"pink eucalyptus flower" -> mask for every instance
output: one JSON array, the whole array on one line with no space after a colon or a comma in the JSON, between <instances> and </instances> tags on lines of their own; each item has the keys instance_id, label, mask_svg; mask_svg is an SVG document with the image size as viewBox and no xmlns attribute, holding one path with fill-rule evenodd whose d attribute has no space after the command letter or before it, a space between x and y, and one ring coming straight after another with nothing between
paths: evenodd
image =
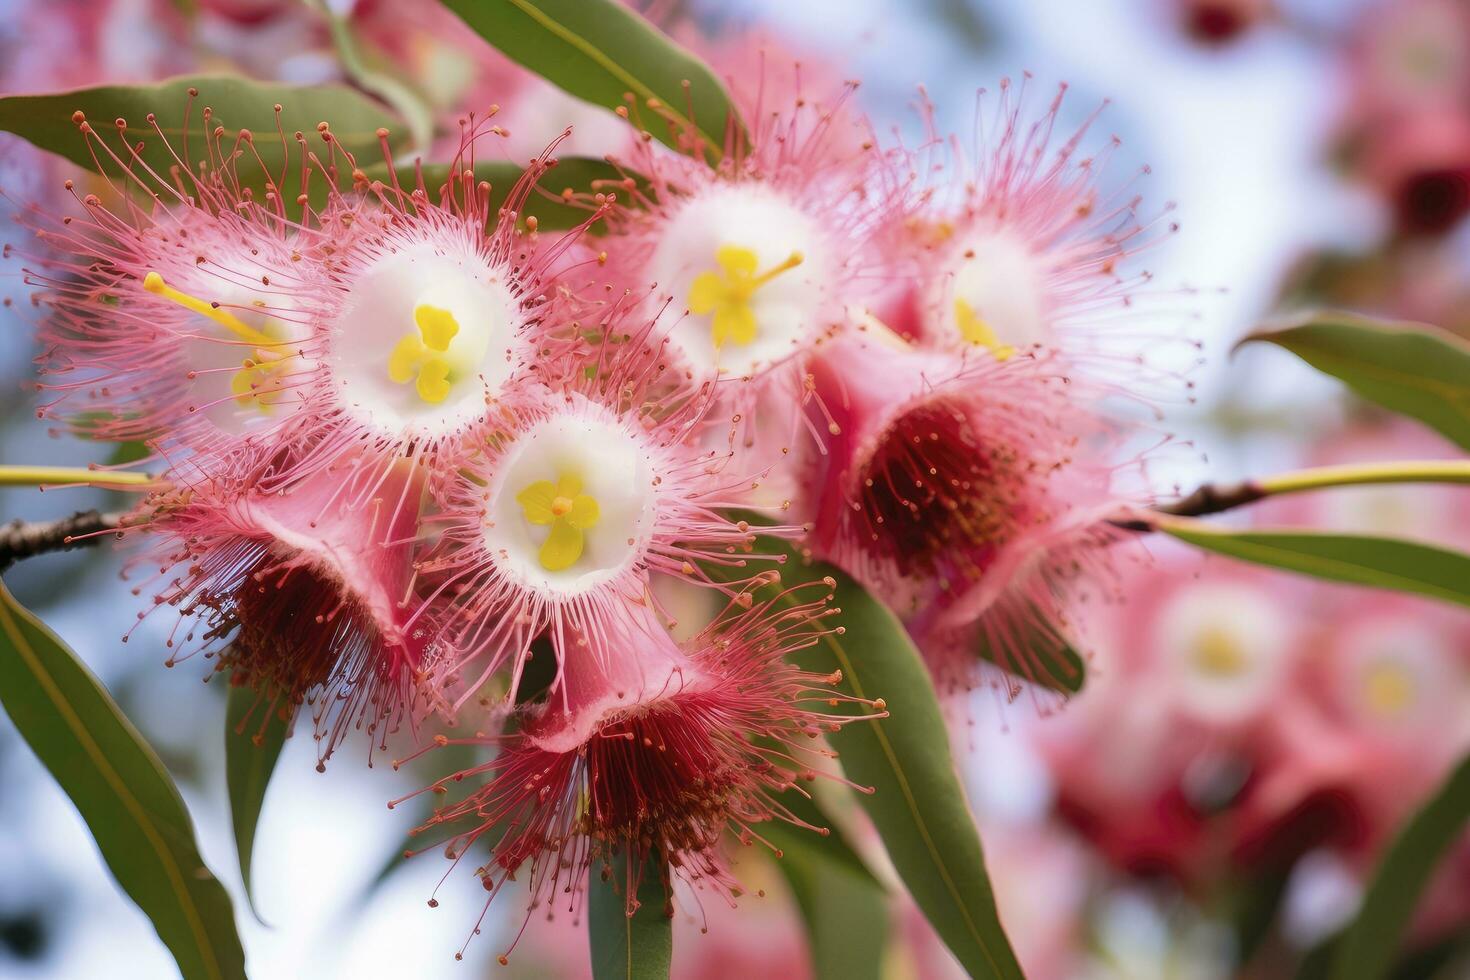
<instances>
[{"instance_id":1,"label":"pink eucalyptus flower","mask_svg":"<svg viewBox=\"0 0 1470 980\"><path fill-rule=\"evenodd\" d=\"M148 503L147 532L160 538L153 553L141 562L160 569L152 582L135 587L135 594L152 589L155 608L176 607L183 618L170 638L171 664L199 653L217 658L217 669L230 672L230 684L249 686L258 692L260 709L290 719L304 705L310 711L323 765L351 727L365 728L379 744L421 705L419 678L434 638L425 620L410 624L413 556L426 474L411 460L396 460L372 470L347 459L336 469L326 469L284 491L270 493L205 484L164 494ZM261 714L256 721L263 728L269 715Z\"/></svg>"},{"instance_id":2,"label":"pink eucalyptus flower","mask_svg":"<svg viewBox=\"0 0 1470 980\"><path fill-rule=\"evenodd\" d=\"M110 183L111 206L97 194L79 194L70 179L64 183L83 213L63 216L33 209L25 216L46 252L27 258L26 281L43 289L36 301L45 316L40 327L40 389L49 397L38 413L88 437L119 441L152 440L171 458L222 456L243 445L268 442L314 399L324 339L315 324L329 272L319 238L299 232L275 193L264 203L241 197L231 162L215 168L178 167L178 187L138 163L125 143L115 150L78 112L74 117ZM230 160L235 139L212 130L208 109L193 123L210 131L211 158ZM159 142L168 143L152 113L148 123ZM152 204L141 210L129 195L148 194Z\"/></svg>"},{"instance_id":3,"label":"pink eucalyptus flower","mask_svg":"<svg viewBox=\"0 0 1470 980\"><path fill-rule=\"evenodd\" d=\"M754 426L761 406L789 427L780 444L789 446L804 416L791 408L807 399L807 362L814 350L842 329L848 309L895 275L892 253L883 248L911 206L913 175L901 155L877 147L865 122L843 109L850 88L830 104L799 98L794 108L763 106L748 137L727 131L726 119L698 119L681 131L693 156L675 155L645 143L628 162L630 170L647 177L652 192L633 191L609 218L609 273L645 298L646 311L655 316L680 374L695 388L723 380L721 408L712 421L721 428L729 417ZM664 126L664 120L638 119L645 126Z\"/></svg>"},{"instance_id":4,"label":"pink eucalyptus flower","mask_svg":"<svg viewBox=\"0 0 1470 980\"><path fill-rule=\"evenodd\" d=\"M1296 697L1304 629L1297 615L1312 591L1310 585L1257 569L1198 558L1166 548L1157 561L1139 565L1122 579L1127 601L1092 611L1088 633L1096 652L1086 688L1067 708L1032 729L1058 789L1060 813L1118 867L1139 874L1169 873L1191 884L1211 880L1235 860L1242 867L1289 860L1342 829L1327 805L1340 798L1319 782L1290 776L1294 766L1291 732L1301 715ZM1304 842L1306 831L1322 835Z\"/></svg>"},{"instance_id":5,"label":"pink eucalyptus flower","mask_svg":"<svg viewBox=\"0 0 1470 980\"><path fill-rule=\"evenodd\" d=\"M620 852L641 856L652 853L678 877L727 897L736 890L718 845L727 828L745 843L761 840L759 824L777 819L818 832L785 809L778 795L799 788L831 754L813 739L856 717L831 710L849 698L832 690L840 675L813 675L788 664L783 658L818 641L826 601L802 602L785 591L742 611L737 607L680 648L648 607L628 605L619 617L598 623L596 631L577 632L563 654L558 685L543 704L527 710L519 734L503 739L500 753L488 764L447 777L439 785L470 779L484 783L461 803L444 807L420 832L465 822L472 826L451 836L446 853L458 864L485 837L491 853L477 871L491 900L528 861L528 914L565 893L566 912L577 913L590 869ZM630 913L636 909L641 861L630 861L629 880L620 882ZM883 704L860 702L881 715Z\"/></svg>"},{"instance_id":6,"label":"pink eucalyptus flower","mask_svg":"<svg viewBox=\"0 0 1470 980\"><path fill-rule=\"evenodd\" d=\"M320 300L323 344L321 397L294 419L290 440L304 448L279 480L297 479L364 447L363 462L403 455L424 459L434 469L442 455L456 456L475 430L520 398L519 388L552 352L566 347L548 335L570 324L577 306L564 291L553 290L552 273L577 235L575 230L544 246L536 233L519 230L515 217L535 183L550 164L550 150L524 172L495 216L490 213L490 186L473 178L473 146L484 131L482 122L470 127L437 203L431 202L420 174L419 186L408 189L375 183L350 196L334 195L322 218L322 227L351 229Z\"/></svg>"},{"instance_id":7,"label":"pink eucalyptus flower","mask_svg":"<svg viewBox=\"0 0 1470 980\"><path fill-rule=\"evenodd\" d=\"M1027 676L1032 634L1054 635L1063 613L1057 596L1104 557L1103 547L1120 533L1104 522L1121 511L1109 466L1092 455L1106 428L1077 404L1079 394L1048 350L1034 350L999 359L984 351L953 354L913 348L881 328L871 326L865 339L850 338L826 346L813 363L816 390L832 419L818 514L809 540L814 553L845 568L910 621L942 686L973 687L976 662L974 632L979 627L992 639L999 662Z\"/></svg>"},{"instance_id":8,"label":"pink eucalyptus flower","mask_svg":"<svg viewBox=\"0 0 1470 980\"><path fill-rule=\"evenodd\" d=\"M629 606L652 601L649 576L670 576L734 594L734 586L709 579L707 566L734 569L733 578L749 580L755 573L740 572L750 560L770 560L748 552L755 537L749 525L726 515L738 496L759 483L759 474L732 473L730 449L702 449L692 444L712 395L669 398L660 384L667 362L652 355L642 333L620 334L616 312L603 342L589 353L571 355L560 387L528 386L517 408L498 413L463 446L439 492L443 514L435 520L440 542L421 567L432 593L424 608L447 607L454 654L443 663L443 683L464 688L459 704L473 696L485 678L505 666L511 670L513 700L531 640L548 629L559 662L564 662L571 635L596 635ZM790 535L796 529L777 527L770 532Z\"/></svg>"},{"instance_id":9,"label":"pink eucalyptus flower","mask_svg":"<svg viewBox=\"0 0 1470 980\"><path fill-rule=\"evenodd\" d=\"M1470 625L1462 615L1408 596L1335 589L1326 595L1320 630L1308 647L1310 658L1291 695L1304 706L1289 733L1290 763L1279 767L1277 779L1295 793L1300 786L1328 788L1350 801L1362 831L1353 844L1368 868L1402 823L1439 783L1470 745Z\"/></svg>"},{"instance_id":10,"label":"pink eucalyptus flower","mask_svg":"<svg viewBox=\"0 0 1470 980\"><path fill-rule=\"evenodd\" d=\"M1101 107L1063 140L1054 135L1067 87L1061 86L1045 111L1033 119L1026 91L1004 79L992 109L982 91L974 147L934 133L932 105L921 107L930 132L930 170L944 179L924 208L907 226L903 247L919 274L908 288L892 292L878 313L899 333L934 349L990 351L1001 357L1045 345L1059 350L1071 364L1093 376L1117 380L1120 391L1139 398L1142 383L1160 383L1168 377L1146 360L1163 336L1147 337L1153 312L1144 308L1152 275L1137 266L1138 255L1158 240L1154 227L1172 208L1171 204L1154 217L1140 216L1142 197L1135 186L1148 168L1110 190L1101 186L1117 137L1089 156L1082 153Z\"/></svg>"}]
</instances>

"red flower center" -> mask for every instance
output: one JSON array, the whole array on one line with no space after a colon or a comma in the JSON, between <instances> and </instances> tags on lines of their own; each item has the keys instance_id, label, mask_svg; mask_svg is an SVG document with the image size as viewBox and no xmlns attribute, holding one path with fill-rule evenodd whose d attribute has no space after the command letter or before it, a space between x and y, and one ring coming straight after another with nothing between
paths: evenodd
<instances>
[{"instance_id":1,"label":"red flower center","mask_svg":"<svg viewBox=\"0 0 1470 980\"><path fill-rule=\"evenodd\" d=\"M981 439L967 413L945 399L934 399L906 412L889 425L860 469L853 509L864 523L873 548L906 576L937 576L942 580L973 577L983 571L996 547L1009 538L1021 513L1017 497L1019 460L1004 444Z\"/></svg>"}]
</instances>

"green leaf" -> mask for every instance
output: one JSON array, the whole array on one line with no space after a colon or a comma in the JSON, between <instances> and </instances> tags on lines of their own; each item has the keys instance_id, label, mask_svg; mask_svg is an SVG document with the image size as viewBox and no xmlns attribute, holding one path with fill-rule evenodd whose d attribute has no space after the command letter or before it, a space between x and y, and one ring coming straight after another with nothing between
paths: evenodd
<instances>
[{"instance_id":1,"label":"green leaf","mask_svg":"<svg viewBox=\"0 0 1470 980\"><path fill-rule=\"evenodd\" d=\"M151 457L154 453L147 444L139 441L129 441L115 444L115 448L106 461L108 466L117 467L125 466Z\"/></svg>"},{"instance_id":2,"label":"green leaf","mask_svg":"<svg viewBox=\"0 0 1470 980\"><path fill-rule=\"evenodd\" d=\"M615 192L621 200L627 200L626 181L633 178L643 193L651 195L651 189L644 179L628 176L605 160L586 157L556 158L555 164L539 180L528 196L518 218L523 226L527 217L535 216L539 228L546 230L569 229L584 223L591 214L587 207L565 202L563 195L566 190L581 194ZM507 198L524 171L524 167L508 162L476 163L475 181L488 181L491 186L489 211L493 218L504 205ZM422 166L423 181L431 200L436 200L449 179L449 165L436 164ZM417 179L414 166L398 167L398 179L404 187L414 186ZM364 169L368 178L387 181L389 177L386 164ZM593 225L590 230L596 234L602 230L601 225Z\"/></svg>"},{"instance_id":3,"label":"green leaf","mask_svg":"<svg viewBox=\"0 0 1470 980\"><path fill-rule=\"evenodd\" d=\"M777 820L760 827L760 834L780 850L776 862L796 900L805 921L814 974L817 980L880 980L889 925L887 901L883 887L834 827L827 837ZM780 800L795 816L819 828L832 824L813 801L790 790Z\"/></svg>"},{"instance_id":4,"label":"green leaf","mask_svg":"<svg viewBox=\"0 0 1470 980\"><path fill-rule=\"evenodd\" d=\"M90 671L0 583L0 702L19 732L77 807L117 883L149 918L186 978L244 978L244 958L228 894L201 859L187 808L161 762Z\"/></svg>"},{"instance_id":5,"label":"green leaf","mask_svg":"<svg viewBox=\"0 0 1470 980\"><path fill-rule=\"evenodd\" d=\"M95 168L93 150L116 180L119 166L79 132L71 116L79 109L107 146L156 191L159 185L134 162L126 147L142 145L138 157L166 183L177 152L197 173L201 160L217 166L218 156L211 157L206 131L223 125L220 147L226 154L235 153L233 167L240 186L252 189L256 200L264 203L267 184L280 181L288 205L301 193L301 160L294 133L306 134L306 146L326 163L331 157L316 126L328 121L334 141L364 166L382 159L377 129L388 128L392 146L402 145L399 121L383 107L347 87L336 85L297 86L256 82L239 76L182 76L151 85L92 87L45 95L19 95L0 98L0 128L89 169ZM185 115L191 87L198 90L185 134ZM253 133L253 146L236 140L243 128ZM277 133L276 103L282 106L280 121L285 141ZM146 119L153 112L167 142ZM212 108L210 127L204 126L203 108ZM124 143L114 122L125 118ZM311 183L324 186L325 177L314 172Z\"/></svg>"},{"instance_id":6,"label":"green leaf","mask_svg":"<svg viewBox=\"0 0 1470 980\"><path fill-rule=\"evenodd\" d=\"M983 858L981 843L951 756L948 733L930 676L901 624L885 606L837 568L808 562L786 542L761 536L755 547L761 554L786 554L780 588L831 578L843 634L826 634L821 642L793 658L803 668L823 675L842 670L841 689L862 699L884 698L890 717L850 723L828 736L848 778L875 791L858 797L882 838L889 856L913 898L945 943L973 977L1019 978L1023 974L1001 925ZM794 604L803 600L788 594L782 601Z\"/></svg>"},{"instance_id":7,"label":"green leaf","mask_svg":"<svg viewBox=\"0 0 1470 980\"><path fill-rule=\"evenodd\" d=\"M1028 646L1029 655L1018 664L1010 655L1001 655L991 647L982 634L979 640L978 657L995 664L1019 679L1067 695L1072 695L1081 691L1086 679L1086 662L1061 632L1049 625L1037 625L1032 628ZM1039 623L1040 617L1032 617Z\"/></svg>"},{"instance_id":8,"label":"green leaf","mask_svg":"<svg viewBox=\"0 0 1470 980\"><path fill-rule=\"evenodd\" d=\"M1418 900L1442 856L1461 835L1470 817L1470 757L1465 758L1431 799L1406 824L1389 847L1369 885L1357 916L1340 941L1333 959L1333 980L1374 980L1388 975L1405 928L1417 906Z\"/></svg>"},{"instance_id":9,"label":"green leaf","mask_svg":"<svg viewBox=\"0 0 1470 980\"><path fill-rule=\"evenodd\" d=\"M1439 328L1422 324L1379 321L1338 312L1319 312L1305 315L1285 327L1253 333L1240 343L1264 340L1293 352L1314 367L1341 380L1358 395L1385 408L1417 419L1470 450L1470 344Z\"/></svg>"},{"instance_id":10,"label":"green leaf","mask_svg":"<svg viewBox=\"0 0 1470 980\"><path fill-rule=\"evenodd\" d=\"M669 977L672 958L672 921L667 912L663 869L651 854L643 865L637 894L638 908L633 916L626 915L626 896L629 857L625 849L612 860L608 880L602 880L603 867L596 862L589 871L589 892L588 913L591 961L594 980L655 980Z\"/></svg>"},{"instance_id":11,"label":"green leaf","mask_svg":"<svg viewBox=\"0 0 1470 980\"><path fill-rule=\"evenodd\" d=\"M1417 594L1470 607L1470 556L1407 540L1305 531L1240 531L1214 528L1200 522L1164 518L1155 522L1161 531L1197 547L1246 561L1289 570L1319 578Z\"/></svg>"},{"instance_id":12,"label":"green leaf","mask_svg":"<svg viewBox=\"0 0 1470 980\"><path fill-rule=\"evenodd\" d=\"M642 126L663 142L683 151L690 149L685 131L692 127L704 145L700 149L717 160L724 150L727 121L743 131L743 125L722 82L703 61L665 36L648 21L617 0L444 0L445 5L508 57L583 100L615 110L628 105L626 95L635 96L634 119L649 122L644 113L663 118L670 124Z\"/></svg>"},{"instance_id":13,"label":"green leaf","mask_svg":"<svg viewBox=\"0 0 1470 980\"><path fill-rule=\"evenodd\" d=\"M251 876L253 845L260 813L269 783L285 741L288 725L271 708L270 702L262 700L260 694L247 686L231 686L228 696L226 739L226 778L231 817L242 879L248 900L255 912Z\"/></svg>"}]
</instances>

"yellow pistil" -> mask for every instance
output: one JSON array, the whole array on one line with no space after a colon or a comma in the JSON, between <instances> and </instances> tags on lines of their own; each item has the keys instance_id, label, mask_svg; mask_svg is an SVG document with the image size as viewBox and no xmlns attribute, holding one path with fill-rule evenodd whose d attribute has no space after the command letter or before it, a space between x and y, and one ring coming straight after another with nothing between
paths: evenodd
<instances>
[{"instance_id":1,"label":"yellow pistil","mask_svg":"<svg viewBox=\"0 0 1470 980\"><path fill-rule=\"evenodd\" d=\"M596 525L601 514L595 498L582 492L582 481L578 476L562 473L555 484L547 480L536 481L524 488L516 497L529 523L542 526L550 525L551 529L537 556L546 571L560 571L571 567L582 555L585 544L585 530Z\"/></svg>"},{"instance_id":2,"label":"yellow pistil","mask_svg":"<svg viewBox=\"0 0 1470 980\"><path fill-rule=\"evenodd\" d=\"M1247 665L1247 659L1234 637L1225 629L1218 627L1209 627L1199 636L1194 653L1194 662L1200 670L1213 677L1224 678L1235 676L1243 672Z\"/></svg>"},{"instance_id":3,"label":"yellow pistil","mask_svg":"<svg viewBox=\"0 0 1470 980\"><path fill-rule=\"evenodd\" d=\"M278 346L281 342L246 323L224 309L168 286L157 272L149 272L144 279L143 288L148 292L163 297L224 327L251 345L267 347Z\"/></svg>"},{"instance_id":4,"label":"yellow pistil","mask_svg":"<svg viewBox=\"0 0 1470 980\"><path fill-rule=\"evenodd\" d=\"M295 354L279 350L286 341L276 339L260 329L251 326L225 309L169 286L158 272L148 272L142 285L145 291L168 300L221 326L255 348L253 355L242 362L242 367L231 377L231 390L238 404L245 406L253 404L263 412L268 412L283 388L281 378Z\"/></svg>"},{"instance_id":5,"label":"yellow pistil","mask_svg":"<svg viewBox=\"0 0 1470 980\"><path fill-rule=\"evenodd\" d=\"M1367 671L1363 681L1365 699L1370 710L1380 717L1391 717L1400 715L1412 704L1415 692L1413 679L1401 666L1390 663L1377 663Z\"/></svg>"},{"instance_id":6,"label":"yellow pistil","mask_svg":"<svg viewBox=\"0 0 1470 980\"><path fill-rule=\"evenodd\" d=\"M391 380L400 385L416 379L416 391L423 401L437 404L447 397L452 387L452 365L446 355L453 339L459 333L459 324L448 310L426 304L418 304L414 310L416 331L404 335L389 355L388 370Z\"/></svg>"},{"instance_id":7,"label":"yellow pistil","mask_svg":"<svg viewBox=\"0 0 1470 980\"><path fill-rule=\"evenodd\" d=\"M718 250L716 259L721 271L706 271L699 274L691 285L688 297L689 312L700 315L712 314L711 327L714 344L718 347L729 341L746 346L756 339L759 326L750 302L758 289L778 276L804 262L802 253L794 252L782 263L758 275L758 258L755 252L744 247L725 245Z\"/></svg>"},{"instance_id":8,"label":"yellow pistil","mask_svg":"<svg viewBox=\"0 0 1470 980\"><path fill-rule=\"evenodd\" d=\"M1003 361L1011 357L1016 351L1014 346L1002 344L989 324L963 299L955 299L955 316L960 333L968 343L987 348L997 360Z\"/></svg>"}]
</instances>

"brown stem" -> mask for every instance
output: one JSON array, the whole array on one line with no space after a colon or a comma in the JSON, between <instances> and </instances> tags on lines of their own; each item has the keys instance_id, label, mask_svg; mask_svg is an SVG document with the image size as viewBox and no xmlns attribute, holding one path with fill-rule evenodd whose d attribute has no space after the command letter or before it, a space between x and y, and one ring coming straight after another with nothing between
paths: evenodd
<instances>
[{"instance_id":1,"label":"brown stem","mask_svg":"<svg viewBox=\"0 0 1470 980\"><path fill-rule=\"evenodd\" d=\"M1257 482L1248 480L1230 484L1220 485L1208 483L1202 485L1189 494L1172 503L1156 506L1152 512L1166 515L1184 517L1199 517L1223 512L1258 501L1267 496L1267 492ZM1113 525L1122 529L1144 533L1155 530L1154 525L1145 518L1140 519L1112 521Z\"/></svg>"},{"instance_id":2,"label":"brown stem","mask_svg":"<svg viewBox=\"0 0 1470 980\"><path fill-rule=\"evenodd\" d=\"M105 535L98 533L116 529L121 526L124 515L120 513L102 513L96 510L84 511L67 518L42 522L13 521L0 528L0 571L4 571L18 560L49 552L69 550L92 545L100 541Z\"/></svg>"}]
</instances>

